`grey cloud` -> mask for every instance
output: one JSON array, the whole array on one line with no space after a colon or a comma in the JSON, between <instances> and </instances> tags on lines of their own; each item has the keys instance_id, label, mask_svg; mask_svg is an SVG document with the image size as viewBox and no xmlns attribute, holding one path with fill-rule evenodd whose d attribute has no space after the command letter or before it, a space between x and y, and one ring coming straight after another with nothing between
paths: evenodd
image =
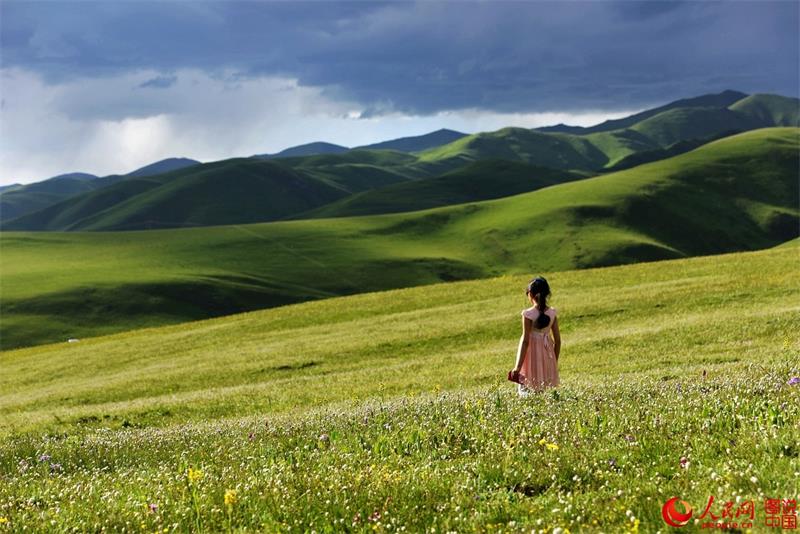
<instances>
[{"instance_id":1,"label":"grey cloud","mask_svg":"<svg viewBox=\"0 0 800 534\"><path fill-rule=\"evenodd\" d=\"M145 69L166 73L187 67L210 72L236 70L240 77L280 76L297 79L301 85L322 88L326 95L361 103L366 117L390 112L428 114L443 110L480 109L501 112L598 109L628 109L723 89L796 95L800 81L799 3L778 1L694 2L583 2L384 3L372 2L162 2L88 3L2 3L2 44L5 65L35 70L53 83L80 76L103 76Z\"/></svg>"},{"instance_id":2,"label":"grey cloud","mask_svg":"<svg viewBox=\"0 0 800 534\"><path fill-rule=\"evenodd\" d=\"M177 81L177 76L173 75L168 76L158 76L150 79L140 84L138 87L143 88L152 88L161 89L168 88L174 85Z\"/></svg>"}]
</instances>

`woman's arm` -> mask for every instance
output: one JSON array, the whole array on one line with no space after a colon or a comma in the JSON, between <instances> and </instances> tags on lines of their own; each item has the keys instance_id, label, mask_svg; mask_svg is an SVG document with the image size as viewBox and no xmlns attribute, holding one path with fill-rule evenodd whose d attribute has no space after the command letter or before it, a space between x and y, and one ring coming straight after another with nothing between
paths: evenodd
<instances>
[{"instance_id":1,"label":"woman's arm","mask_svg":"<svg viewBox=\"0 0 800 534\"><path fill-rule=\"evenodd\" d=\"M532 323L532 320L523 316L522 320L523 332L519 343L514 370L518 372L521 371L523 359L527 351Z\"/></svg>"},{"instance_id":2,"label":"woman's arm","mask_svg":"<svg viewBox=\"0 0 800 534\"><path fill-rule=\"evenodd\" d=\"M554 350L557 361L560 355L561 343L561 338L558 323L557 317L555 317L553 322L552 329L553 334L554 338Z\"/></svg>"}]
</instances>

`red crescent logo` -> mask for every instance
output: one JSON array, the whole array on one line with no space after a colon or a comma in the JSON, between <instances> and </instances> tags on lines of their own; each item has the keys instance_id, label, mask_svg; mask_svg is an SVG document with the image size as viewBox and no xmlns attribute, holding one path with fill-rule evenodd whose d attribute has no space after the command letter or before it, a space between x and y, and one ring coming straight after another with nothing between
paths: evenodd
<instances>
[{"instance_id":1,"label":"red crescent logo","mask_svg":"<svg viewBox=\"0 0 800 534\"><path fill-rule=\"evenodd\" d=\"M677 510L675 504L679 497L672 497L662 506L662 517L667 524L673 527L681 527L686 525L689 521L693 513L691 505L685 501L680 500L687 513L682 513Z\"/></svg>"}]
</instances>

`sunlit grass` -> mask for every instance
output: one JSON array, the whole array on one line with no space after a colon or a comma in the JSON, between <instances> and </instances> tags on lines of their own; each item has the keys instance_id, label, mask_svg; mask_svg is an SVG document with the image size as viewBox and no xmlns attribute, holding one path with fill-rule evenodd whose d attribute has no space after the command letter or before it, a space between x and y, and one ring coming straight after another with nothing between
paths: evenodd
<instances>
[{"instance_id":1,"label":"sunlit grass","mask_svg":"<svg viewBox=\"0 0 800 534\"><path fill-rule=\"evenodd\" d=\"M755 500L757 532L763 531L763 499L795 497L800 477L800 385L790 385L789 378L800 375L800 278L797 247L788 246L764 251L598 269L545 273L554 290L552 305L559 309L564 346L560 364L562 387L522 400L502 377L513 362L526 277L507 277L353 296L217 319L2 353L0 383L0 514L8 531L221 531L241 529L266 531L551 532L557 527L574 532L665 531L660 506L674 494L702 509L711 493L718 500Z\"/></svg>"}]
</instances>

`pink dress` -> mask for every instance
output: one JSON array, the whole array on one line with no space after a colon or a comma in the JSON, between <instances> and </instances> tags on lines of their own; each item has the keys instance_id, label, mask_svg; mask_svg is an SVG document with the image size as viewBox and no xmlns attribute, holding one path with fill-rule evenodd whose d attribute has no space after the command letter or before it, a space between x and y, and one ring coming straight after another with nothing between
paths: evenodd
<instances>
[{"instance_id":1,"label":"pink dress","mask_svg":"<svg viewBox=\"0 0 800 534\"><path fill-rule=\"evenodd\" d=\"M526 389L540 391L549 387L554 387L559 385L557 362L554 349L554 342L551 336L551 329L556 317L556 309L548 308L545 312L550 318L548 325L542 330L536 328L536 320L541 312L535 306L522 311L521 315L533 321L528 347L522 363L520 373L522 384L518 387L521 394Z\"/></svg>"}]
</instances>

